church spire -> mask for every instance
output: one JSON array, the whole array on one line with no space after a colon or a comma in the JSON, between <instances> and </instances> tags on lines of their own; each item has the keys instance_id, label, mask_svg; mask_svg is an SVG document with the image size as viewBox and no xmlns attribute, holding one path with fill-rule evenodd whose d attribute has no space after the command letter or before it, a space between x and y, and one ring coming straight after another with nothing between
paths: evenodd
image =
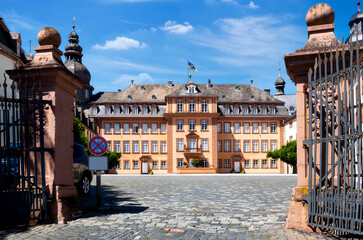
<instances>
[{"instance_id":1,"label":"church spire","mask_svg":"<svg viewBox=\"0 0 363 240\"><path fill-rule=\"evenodd\" d=\"M79 37L78 35L75 31L75 26L74 24L75 20L75 16L73 19L72 31L69 35L69 40L68 38L69 43L65 48L66 52L64 54L66 58L66 62L71 60L80 62L81 64L82 62L82 55L83 57L82 50L83 50L81 46L78 44L79 40L78 41Z\"/></svg>"}]
</instances>

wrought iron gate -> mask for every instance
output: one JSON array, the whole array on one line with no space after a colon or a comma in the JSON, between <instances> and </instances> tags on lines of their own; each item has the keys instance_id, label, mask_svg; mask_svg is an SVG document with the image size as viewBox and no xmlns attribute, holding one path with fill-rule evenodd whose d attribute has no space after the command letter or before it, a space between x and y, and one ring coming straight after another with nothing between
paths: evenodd
<instances>
[{"instance_id":1,"label":"wrought iron gate","mask_svg":"<svg viewBox=\"0 0 363 240\"><path fill-rule=\"evenodd\" d=\"M24 88L19 89L14 82L9 87L5 79L0 94L0 109L0 212L0 226L28 223L30 220L46 218L47 207L46 200L45 169L44 159L45 151L50 150L44 148L44 109L46 105L50 105L51 101L44 101L40 89L27 90L26 82Z\"/></svg>"},{"instance_id":2,"label":"wrought iron gate","mask_svg":"<svg viewBox=\"0 0 363 240\"><path fill-rule=\"evenodd\" d=\"M307 141L308 149L309 173L308 222L311 226L335 231L340 233L363 234L363 184L362 139L363 135L362 128L362 84L361 75L362 67L360 61L360 44L350 44L341 46L329 52L320 53L315 62L314 70L310 69L309 74L309 95L308 100L309 108L309 140Z\"/></svg>"}]
</instances>

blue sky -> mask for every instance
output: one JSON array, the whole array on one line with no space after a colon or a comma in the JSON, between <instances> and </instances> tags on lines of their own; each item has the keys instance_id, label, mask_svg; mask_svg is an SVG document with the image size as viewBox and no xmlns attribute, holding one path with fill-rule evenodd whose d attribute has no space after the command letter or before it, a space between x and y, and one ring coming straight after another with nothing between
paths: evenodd
<instances>
[{"instance_id":1,"label":"blue sky","mask_svg":"<svg viewBox=\"0 0 363 240\"><path fill-rule=\"evenodd\" d=\"M192 80L198 83L207 83L209 78L214 83L229 83L248 84L252 78L255 86L261 89L270 88L275 95L274 83L278 76L278 62L280 58L282 69L282 77L287 81L285 92L291 94L296 92L296 87L289 79L284 66L283 57L284 53L291 53L303 46L307 40L306 14L310 7L320 1L300 0L269 1L263 0L117 0L63 0L59 1L19 0L1 0L0 14L11 31L21 32L24 52L30 53L30 39L33 47L38 45L36 37L39 30L46 26L55 27L60 33L63 39L60 49L64 51L72 25L73 16L76 17L76 31L80 37L80 44L83 48L83 62L92 75L91 82L96 91L115 91L127 88L130 84L130 80L134 79L136 84L163 84L170 80L176 83L185 83L187 79L187 58L194 64L198 71L193 73ZM352 15L357 12L357 1L331 1L324 2L331 5L335 12L335 33L338 39L349 36L348 23Z\"/></svg>"}]
</instances>

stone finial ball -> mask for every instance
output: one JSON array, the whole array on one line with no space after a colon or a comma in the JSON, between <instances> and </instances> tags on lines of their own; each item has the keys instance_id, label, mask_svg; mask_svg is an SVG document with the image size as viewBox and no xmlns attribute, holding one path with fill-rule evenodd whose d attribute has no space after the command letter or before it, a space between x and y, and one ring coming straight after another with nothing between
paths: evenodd
<instances>
[{"instance_id":1,"label":"stone finial ball","mask_svg":"<svg viewBox=\"0 0 363 240\"><path fill-rule=\"evenodd\" d=\"M37 36L39 44L42 46L45 45L53 45L57 48L60 46L61 42L61 37L58 31L55 29L51 27L44 27L44 28L40 30Z\"/></svg>"},{"instance_id":2,"label":"stone finial ball","mask_svg":"<svg viewBox=\"0 0 363 240\"><path fill-rule=\"evenodd\" d=\"M329 24L334 23L335 15L334 11L330 5L324 3L320 3L311 7L307 13L306 18L306 22L307 26L313 26L325 24Z\"/></svg>"}]
</instances>

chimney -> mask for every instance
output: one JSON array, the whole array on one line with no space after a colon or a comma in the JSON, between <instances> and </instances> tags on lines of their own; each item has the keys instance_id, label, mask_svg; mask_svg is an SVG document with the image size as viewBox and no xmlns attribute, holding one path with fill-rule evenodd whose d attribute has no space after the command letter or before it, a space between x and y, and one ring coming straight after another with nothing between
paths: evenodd
<instances>
[{"instance_id":1,"label":"chimney","mask_svg":"<svg viewBox=\"0 0 363 240\"><path fill-rule=\"evenodd\" d=\"M168 81L168 87L173 87L173 81Z\"/></svg>"},{"instance_id":2,"label":"chimney","mask_svg":"<svg viewBox=\"0 0 363 240\"><path fill-rule=\"evenodd\" d=\"M121 89L118 89L118 92L121 92Z\"/></svg>"},{"instance_id":3,"label":"chimney","mask_svg":"<svg viewBox=\"0 0 363 240\"><path fill-rule=\"evenodd\" d=\"M131 80L131 85L134 85L134 80Z\"/></svg>"},{"instance_id":4,"label":"chimney","mask_svg":"<svg viewBox=\"0 0 363 240\"><path fill-rule=\"evenodd\" d=\"M208 79L208 88L211 88L212 86L211 81L212 80Z\"/></svg>"},{"instance_id":5,"label":"chimney","mask_svg":"<svg viewBox=\"0 0 363 240\"><path fill-rule=\"evenodd\" d=\"M270 89L264 89L264 93L265 91L270 97Z\"/></svg>"}]
</instances>

